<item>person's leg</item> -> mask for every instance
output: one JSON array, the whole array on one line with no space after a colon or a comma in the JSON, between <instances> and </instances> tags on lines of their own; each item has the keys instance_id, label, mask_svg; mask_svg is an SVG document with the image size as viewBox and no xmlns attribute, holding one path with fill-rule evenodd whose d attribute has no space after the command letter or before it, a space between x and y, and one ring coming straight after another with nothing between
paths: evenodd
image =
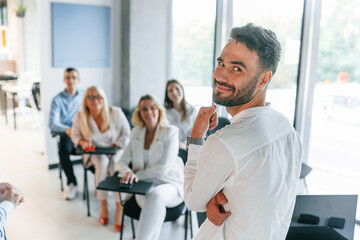
<instances>
[{"instance_id":1,"label":"person's leg","mask_svg":"<svg viewBox=\"0 0 360 240\"><path fill-rule=\"evenodd\" d=\"M137 236L136 240L155 240L159 239L160 234L162 225L166 215L166 207L174 207L181 203L183 200L179 195L176 188L171 184L161 184L163 185L156 186L151 192L144 196L136 195L136 200L138 204L142 209L140 216Z\"/></svg>"},{"instance_id":2,"label":"person's leg","mask_svg":"<svg viewBox=\"0 0 360 240\"><path fill-rule=\"evenodd\" d=\"M116 206L115 219L115 229L118 231L122 230L121 229L122 222L121 221L122 214L123 208L120 202L119 192L113 192L114 197ZM110 162L108 166L108 172L111 177L115 172L115 165L113 161L110 161Z\"/></svg>"},{"instance_id":3,"label":"person's leg","mask_svg":"<svg viewBox=\"0 0 360 240\"><path fill-rule=\"evenodd\" d=\"M99 182L105 179L107 174L107 168L109 160L105 155L91 155L91 162L93 163L95 170L95 181L96 187L99 183ZM99 221L104 225L108 222L108 218L107 197L107 191L96 190L96 194L97 198L101 201L101 208L100 217Z\"/></svg>"},{"instance_id":4,"label":"person's leg","mask_svg":"<svg viewBox=\"0 0 360 240\"><path fill-rule=\"evenodd\" d=\"M76 187L77 183L76 178L73 171L73 167L72 163L70 159L70 154L73 152L74 148L73 144L71 140L68 136L61 136L60 138L58 151L61 165L67 178L67 186L71 183L73 183Z\"/></svg>"}]
</instances>

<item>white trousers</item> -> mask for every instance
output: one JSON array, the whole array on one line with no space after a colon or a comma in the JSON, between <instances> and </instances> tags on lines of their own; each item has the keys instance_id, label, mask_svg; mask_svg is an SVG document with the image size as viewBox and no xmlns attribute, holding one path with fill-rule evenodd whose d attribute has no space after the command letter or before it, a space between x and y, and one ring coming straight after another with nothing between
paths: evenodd
<instances>
[{"instance_id":1,"label":"white trousers","mask_svg":"<svg viewBox=\"0 0 360 240\"><path fill-rule=\"evenodd\" d=\"M109 159L106 155L91 155L91 162L94 166L95 170L95 180L96 186L98 185L100 181L104 180L107 176L112 175L115 173L115 166L114 162ZM96 195L99 200L106 200L107 198L107 191L97 190ZM120 202L119 194L116 192L113 193L115 200L115 202Z\"/></svg>"},{"instance_id":2,"label":"white trousers","mask_svg":"<svg viewBox=\"0 0 360 240\"><path fill-rule=\"evenodd\" d=\"M164 221L166 214L166 207L174 207L180 204L184 199L179 195L177 190L174 185L170 184L162 184L153 188L153 190L146 195L136 195L136 200L138 204L142 209L140 216L136 239L139 240L155 240L159 239L160 234L162 225Z\"/></svg>"}]
</instances>

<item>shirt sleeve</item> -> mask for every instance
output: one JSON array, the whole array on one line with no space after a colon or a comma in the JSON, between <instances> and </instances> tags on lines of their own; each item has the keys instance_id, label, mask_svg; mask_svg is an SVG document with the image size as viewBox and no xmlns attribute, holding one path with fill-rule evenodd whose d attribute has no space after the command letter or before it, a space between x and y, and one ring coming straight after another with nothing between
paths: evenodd
<instances>
[{"instance_id":1,"label":"shirt sleeve","mask_svg":"<svg viewBox=\"0 0 360 240\"><path fill-rule=\"evenodd\" d=\"M231 174L234 169L234 160L226 145L217 137L212 134L207 140L203 146L190 144L189 149L188 160L185 167L184 174L184 199L187 206L191 209L198 212L202 212L206 211L207 204L224 186L227 179Z\"/></svg>"},{"instance_id":2,"label":"shirt sleeve","mask_svg":"<svg viewBox=\"0 0 360 240\"><path fill-rule=\"evenodd\" d=\"M72 127L61 123L60 116L61 109L60 108L58 101L54 98L51 105L50 113L49 126L51 131L58 132L65 132L66 130L67 129Z\"/></svg>"},{"instance_id":3,"label":"shirt sleeve","mask_svg":"<svg viewBox=\"0 0 360 240\"><path fill-rule=\"evenodd\" d=\"M14 204L8 201L2 201L0 204L0 228L3 228L6 222L8 215L12 212L15 207Z\"/></svg>"},{"instance_id":4,"label":"shirt sleeve","mask_svg":"<svg viewBox=\"0 0 360 240\"><path fill-rule=\"evenodd\" d=\"M121 157L120 161L117 162L116 166L118 171L119 171L122 176L124 176L126 172L130 172L133 170L129 168L130 161L131 163L133 158L132 150L131 145L132 147L132 140L130 140L129 144L126 146L124 151Z\"/></svg>"},{"instance_id":5,"label":"shirt sleeve","mask_svg":"<svg viewBox=\"0 0 360 240\"><path fill-rule=\"evenodd\" d=\"M172 164L172 160L173 162L177 158L179 146L179 130L175 127L171 127L169 133L166 137L166 139L164 139L163 144L164 149L162 155L158 161L154 163L148 168L144 170L140 170L136 172L136 174L141 180L145 179L149 179L158 178L164 174L168 172L168 170Z\"/></svg>"}]
</instances>

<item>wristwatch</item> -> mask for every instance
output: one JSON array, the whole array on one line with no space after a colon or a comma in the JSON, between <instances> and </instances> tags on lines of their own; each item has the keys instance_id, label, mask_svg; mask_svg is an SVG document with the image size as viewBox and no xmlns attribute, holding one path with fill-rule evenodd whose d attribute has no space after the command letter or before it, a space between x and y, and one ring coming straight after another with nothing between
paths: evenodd
<instances>
[{"instance_id":1,"label":"wristwatch","mask_svg":"<svg viewBox=\"0 0 360 240\"><path fill-rule=\"evenodd\" d=\"M187 137L187 146L191 145L189 144L199 145L203 145L204 141L204 139L200 138L195 138Z\"/></svg>"}]
</instances>

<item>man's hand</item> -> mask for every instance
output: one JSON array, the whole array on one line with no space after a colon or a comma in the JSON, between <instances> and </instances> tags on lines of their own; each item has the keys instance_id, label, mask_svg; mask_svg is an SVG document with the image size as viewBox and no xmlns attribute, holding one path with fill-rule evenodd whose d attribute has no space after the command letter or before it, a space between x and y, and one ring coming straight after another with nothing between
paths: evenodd
<instances>
[{"instance_id":1,"label":"man's hand","mask_svg":"<svg viewBox=\"0 0 360 240\"><path fill-rule=\"evenodd\" d=\"M67 136L71 137L71 128L69 128L65 130L65 132L67 135Z\"/></svg>"},{"instance_id":2,"label":"man's hand","mask_svg":"<svg viewBox=\"0 0 360 240\"><path fill-rule=\"evenodd\" d=\"M223 222L232 214L229 212L225 212L223 205L227 203L227 200L225 196L221 190L220 192L215 195L209 202L207 206L207 217L211 223L212 222L214 225L219 226L223 224Z\"/></svg>"},{"instance_id":3,"label":"man's hand","mask_svg":"<svg viewBox=\"0 0 360 240\"><path fill-rule=\"evenodd\" d=\"M0 183L0 194L4 193L5 191L12 188L11 184L7 183Z\"/></svg>"},{"instance_id":4,"label":"man's hand","mask_svg":"<svg viewBox=\"0 0 360 240\"><path fill-rule=\"evenodd\" d=\"M210 129L210 130L216 127L218 122L216 110L216 106L212 105L214 106L208 107L204 107L200 108L199 112L195 120L193 128L191 134L190 138L204 138L207 130Z\"/></svg>"},{"instance_id":5,"label":"man's hand","mask_svg":"<svg viewBox=\"0 0 360 240\"><path fill-rule=\"evenodd\" d=\"M5 201L5 200L11 202L15 205L15 207L19 205L21 203L19 202L24 202L23 194L17 189L15 188L9 188L11 189L7 189L1 194L0 195L0 202Z\"/></svg>"}]
</instances>

